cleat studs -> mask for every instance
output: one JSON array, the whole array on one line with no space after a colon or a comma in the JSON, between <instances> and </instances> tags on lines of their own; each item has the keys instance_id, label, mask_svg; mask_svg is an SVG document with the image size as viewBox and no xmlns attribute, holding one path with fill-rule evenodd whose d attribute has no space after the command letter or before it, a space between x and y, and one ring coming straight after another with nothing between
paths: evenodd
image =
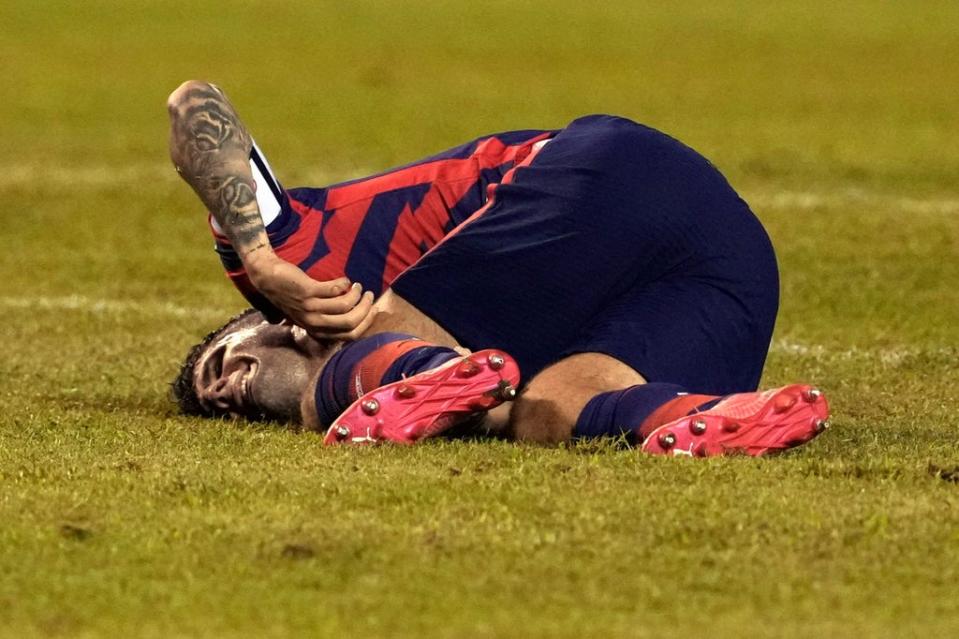
<instances>
[{"instance_id":1,"label":"cleat studs","mask_svg":"<svg viewBox=\"0 0 959 639\"><path fill-rule=\"evenodd\" d=\"M343 426L337 426L334 432L337 439L343 440L350 435L350 431L347 427Z\"/></svg>"},{"instance_id":2,"label":"cleat studs","mask_svg":"<svg viewBox=\"0 0 959 639\"><path fill-rule=\"evenodd\" d=\"M741 428L740 424L732 422L727 422L722 425L722 430L726 432L736 432Z\"/></svg>"},{"instance_id":3,"label":"cleat studs","mask_svg":"<svg viewBox=\"0 0 959 639\"><path fill-rule=\"evenodd\" d=\"M698 457L704 457L708 456L707 446L705 440L697 446L694 451L694 455Z\"/></svg>"},{"instance_id":4,"label":"cleat studs","mask_svg":"<svg viewBox=\"0 0 959 639\"><path fill-rule=\"evenodd\" d=\"M510 401L516 398L517 391L508 381L504 380L499 383L496 392L496 397L502 401Z\"/></svg>"},{"instance_id":5,"label":"cleat studs","mask_svg":"<svg viewBox=\"0 0 959 639\"><path fill-rule=\"evenodd\" d=\"M821 433L829 428L830 424L829 424L828 420L816 420L814 427L816 434Z\"/></svg>"},{"instance_id":6,"label":"cleat studs","mask_svg":"<svg viewBox=\"0 0 959 639\"><path fill-rule=\"evenodd\" d=\"M458 374L462 377L471 377L475 375L479 372L480 368L478 364L474 360L467 358L462 361L458 367Z\"/></svg>"},{"instance_id":7,"label":"cleat studs","mask_svg":"<svg viewBox=\"0 0 959 639\"><path fill-rule=\"evenodd\" d=\"M690 422L689 427L692 434L697 435L701 435L705 433L707 428L707 425L705 421L701 419L698 419Z\"/></svg>"},{"instance_id":8,"label":"cleat studs","mask_svg":"<svg viewBox=\"0 0 959 639\"><path fill-rule=\"evenodd\" d=\"M676 444L676 436L671 432L667 432L660 435L658 439L660 446L665 449L669 449Z\"/></svg>"},{"instance_id":9,"label":"cleat studs","mask_svg":"<svg viewBox=\"0 0 959 639\"><path fill-rule=\"evenodd\" d=\"M812 388L807 390L803 393L803 399L807 402L814 402L822 396L822 392L816 388Z\"/></svg>"},{"instance_id":10,"label":"cleat studs","mask_svg":"<svg viewBox=\"0 0 959 639\"><path fill-rule=\"evenodd\" d=\"M371 416L376 414L379 410L380 406L379 402L375 399L371 399L362 401L361 407L364 413Z\"/></svg>"},{"instance_id":11,"label":"cleat studs","mask_svg":"<svg viewBox=\"0 0 959 639\"><path fill-rule=\"evenodd\" d=\"M411 386L407 384L403 384L395 388L395 394L398 398L407 399L414 397L416 393L415 389Z\"/></svg>"},{"instance_id":12,"label":"cleat studs","mask_svg":"<svg viewBox=\"0 0 959 639\"><path fill-rule=\"evenodd\" d=\"M492 370L497 371L501 369L505 365L505 360L503 356L497 353L489 354L488 361L489 365Z\"/></svg>"}]
</instances>

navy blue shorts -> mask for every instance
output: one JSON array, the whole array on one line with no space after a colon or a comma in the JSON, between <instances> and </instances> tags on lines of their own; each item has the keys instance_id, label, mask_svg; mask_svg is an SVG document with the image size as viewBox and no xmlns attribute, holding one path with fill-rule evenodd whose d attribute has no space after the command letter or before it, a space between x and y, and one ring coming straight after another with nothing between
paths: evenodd
<instances>
[{"instance_id":1,"label":"navy blue shorts","mask_svg":"<svg viewBox=\"0 0 959 639\"><path fill-rule=\"evenodd\" d=\"M756 389L759 382L777 314L779 293L778 271L773 248L759 221L715 167L699 154L665 134L625 119L608 116L588 116L572 122L505 182L495 187L489 206L466 222L392 282L392 289L439 324L468 348L502 347L519 361L526 382L552 362L574 353L599 352L623 361L652 382L672 382L698 393L723 394Z\"/></svg>"}]
</instances>

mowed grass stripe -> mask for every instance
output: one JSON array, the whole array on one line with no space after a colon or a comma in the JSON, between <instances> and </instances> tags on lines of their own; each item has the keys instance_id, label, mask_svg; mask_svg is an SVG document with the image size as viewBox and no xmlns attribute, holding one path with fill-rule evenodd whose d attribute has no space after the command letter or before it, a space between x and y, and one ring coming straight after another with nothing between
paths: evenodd
<instances>
[{"instance_id":1,"label":"mowed grass stripe","mask_svg":"<svg viewBox=\"0 0 959 639\"><path fill-rule=\"evenodd\" d=\"M32 311L49 311L53 312L74 311L109 316L115 316L132 314L146 317L167 316L179 318L210 319L219 319L229 317L230 310L205 307L184 307L169 302L153 301L138 301L107 299L97 299L79 295L70 295L59 297L40 296L32 297L0 297L0 307L10 309L24 309Z\"/></svg>"},{"instance_id":2,"label":"mowed grass stripe","mask_svg":"<svg viewBox=\"0 0 959 639\"><path fill-rule=\"evenodd\" d=\"M201 319L205 321L224 321L234 310L224 308L188 307L166 302L137 301L91 298L77 295L58 297L39 296L35 297L0 297L0 308L58 313L65 311L72 311L104 316L108 321L112 318L118 323L127 323L129 315L154 318L158 316L167 316L175 318ZM788 338L774 339L770 346L770 352L775 354L792 355L822 360L877 359L884 364L893 364L910 357L924 356L943 357L959 357L959 346L952 344L933 345L922 347L910 346L905 344L893 345L858 346L833 350L821 344L801 343Z\"/></svg>"},{"instance_id":3,"label":"mowed grass stripe","mask_svg":"<svg viewBox=\"0 0 959 639\"><path fill-rule=\"evenodd\" d=\"M959 199L947 193L923 196L905 196L857 186L842 188L804 190L748 187L739 190L744 198L755 210L810 210L856 206L861 206L904 213L953 215L959 213ZM153 164L77 166L19 165L0 166L0 190L16 191L28 186L41 185L45 188L94 190L115 187L125 189L146 183L171 185L180 182L171 165L157 163ZM312 185L320 186L375 173L381 169L356 169L348 175L332 170L309 170L305 172L294 172L298 184L288 186Z\"/></svg>"}]
</instances>

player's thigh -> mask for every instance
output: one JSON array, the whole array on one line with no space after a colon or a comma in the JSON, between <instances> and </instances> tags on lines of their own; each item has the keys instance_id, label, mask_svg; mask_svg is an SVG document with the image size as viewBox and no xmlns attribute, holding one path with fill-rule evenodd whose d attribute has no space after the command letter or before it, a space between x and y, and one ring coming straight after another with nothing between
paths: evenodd
<instances>
[{"instance_id":1,"label":"player's thigh","mask_svg":"<svg viewBox=\"0 0 959 639\"><path fill-rule=\"evenodd\" d=\"M365 335L371 335L383 332L394 332L410 334L430 343L454 348L459 346L454 337L433 320L395 293L390 289L386 289L375 304L377 315L370 327L366 330Z\"/></svg>"},{"instance_id":2,"label":"player's thigh","mask_svg":"<svg viewBox=\"0 0 959 639\"><path fill-rule=\"evenodd\" d=\"M392 285L398 294L443 326L463 344L474 349L494 347L508 351L520 364L524 377L533 376L558 357L562 348L576 336L577 328L587 323L609 295L608 285L633 277L639 252L634 244L623 239L619 212L593 196L604 193L601 169L579 171L563 163L571 152L563 131L526 166L517 167L494 189L491 201L395 280ZM592 158L585 158L582 165L592 167ZM569 185L585 174L575 189ZM585 145L577 138L574 150Z\"/></svg>"},{"instance_id":3,"label":"player's thigh","mask_svg":"<svg viewBox=\"0 0 959 639\"><path fill-rule=\"evenodd\" d=\"M569 356L545 368L528 382L524 391L514 404L510 416L511 433L516 440L549 443L561 442L570 439L575 424L586 403L597 394L621 389L646 382L636 370L619 360L600 352L581 352Z\"/></svg>"},{"instance_id":4,"label":"player's thigh","mask_svg":"<svg viewBox=\"0 0 959 639\"><path fill-rule=\"evenodd\" d=\"M691 392L718 395L755 390L760 380L774 325L778 303L778 290L774 271L768 269L770 278L751 283L680 276L639 286L605 308L568 348L567 353L602 352L627 364L650 382L679 384ZM764 270L754 266L753 274Z\"/></svg>"},{"instance_id":5,"label":"player's thigh","mask_svg":"<svg viewBox=\"0 0 959 639\"><path fill-rule=\"evenodd\" d=\"M601 116L578 120L554 137L526 166L519 166L494 190L489 205L462 224L393 282L394 290L470 348L502 347L518 361L526 380L560 357L609 306L633 290L712 259L713 255L739 245L714 239L737 234L737 229L725 231L731 219L752 215L714 167L696 153L660 132L617 118Z\"/></svg>"}]
</instances>

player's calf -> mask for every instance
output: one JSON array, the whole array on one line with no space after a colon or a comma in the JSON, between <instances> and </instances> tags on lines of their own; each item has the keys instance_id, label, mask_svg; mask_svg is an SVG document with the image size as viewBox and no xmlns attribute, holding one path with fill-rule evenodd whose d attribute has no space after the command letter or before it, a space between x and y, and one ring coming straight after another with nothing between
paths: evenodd
<instances>
[{"instance_id":1,"label":"player's calf","mask_svg":"<svg viewBox=\"0 0 959 639\"><path fill-rule=\"evenodd\" d=\"M508 431L513 438L522 441L547 444L561 443L571 439L580 416L591 399L605 392L641 385L645 382L642 376L630 367L620 361L601 353L588 352L571 355L551 365L534 377L512 407Z\"/></svg>"},{"instance_id":2,"label":"player's calf","mask_svg":"<svg viewBox=\"0 0 959 639\"><path fill-rule=\"evenodd\" d=\"M691 393L677 384L646 383L639 374L621 362L600 353L584 353L571 356L546 369L532 380L513 408L511 418L512 432L517 439L542 443L556 443L572 439L621 437L654 454L709 456L734 453L759 455L796 446L808 441L826 429L829 412L828 404L820 391L808 385L793 385L761 393L739 393L723 397Z\"/></svg>"}]
</instances>

